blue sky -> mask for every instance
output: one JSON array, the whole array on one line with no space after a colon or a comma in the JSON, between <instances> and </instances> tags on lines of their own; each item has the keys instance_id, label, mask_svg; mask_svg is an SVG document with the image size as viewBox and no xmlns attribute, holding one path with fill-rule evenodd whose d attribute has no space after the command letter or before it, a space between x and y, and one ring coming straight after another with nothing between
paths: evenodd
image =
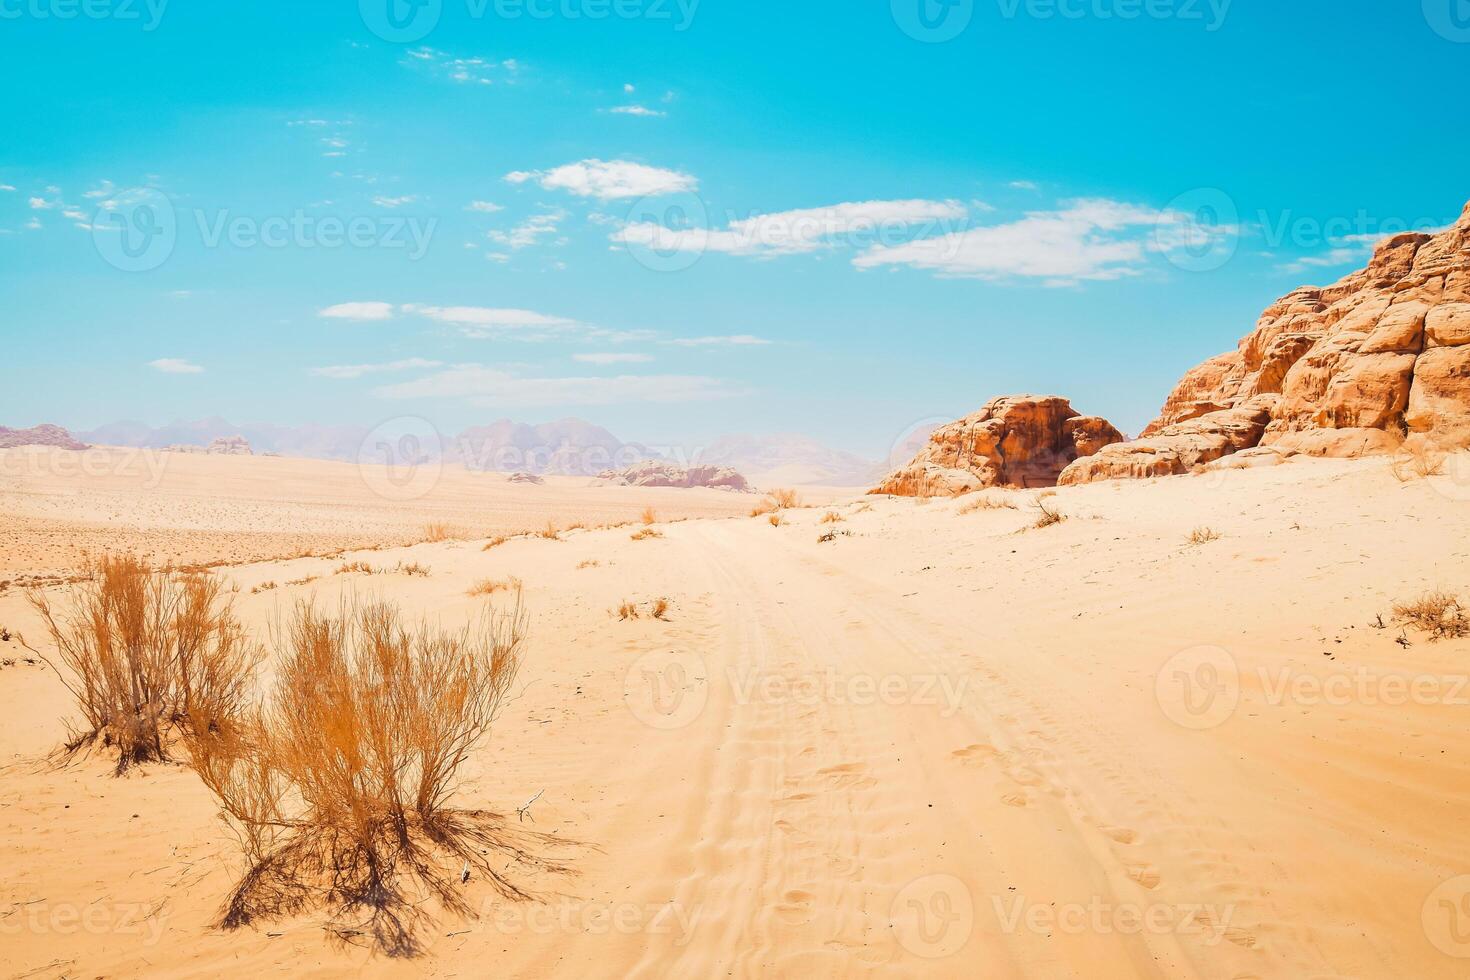
<instances>
[{"instance_id":1,"label":"blue sky","mask_svg":"<svg viewBox=\"0 0 1470 980\"><path fill-rule=\"evenodd\" d=\"M504 416L534 422L574 413L649 444L696 446L722 433L796 431L874 457L916 421L967 414L994 394L1055 392L1136 432L1185 368L1234 344L1271 300L1303 282L1327 282L1360 265L1379 235L1453 222L1469 195L1470 121L1457 94L1470 64L1470 8L1461 0L1392 3L1234 0L911 0L786 3L713 0L343 0L290 4L119 0L1 0L0 292L6 366L0 425L53 421L80 429L124 418L377 424L394 416L423 416L447 432ZM398 3L402 36L387 25L388 3Z\"/></svg>"}]
</instances>

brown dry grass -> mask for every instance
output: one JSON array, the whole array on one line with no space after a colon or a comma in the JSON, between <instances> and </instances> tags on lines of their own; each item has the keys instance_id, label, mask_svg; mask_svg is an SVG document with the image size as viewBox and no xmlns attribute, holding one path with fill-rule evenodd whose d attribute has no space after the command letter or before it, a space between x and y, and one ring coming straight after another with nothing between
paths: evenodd
<instances>
[{"instance_id":1,"label":"brown dry grass","mask_svg":"<svg viewBox=\"0 0 1470 980\"><path fill-rule=\"evenodd\" d=\"M593 559L587 559L578 563L576 567L579 570L590 568L598 567L602 564L600 561Z\"/></svg>"},{"instance_id":2,"label":"brown dry grass","mask_svg":"<svg viewBox=\"0 0 1470 980\"><path fill-rule=\"evenodd\" d=\"M1038 499L1037 503L1040 514L1031 527L1039 529L1048 527L1064 522L1068 518L1054 507L1049 507L1044 499Z\"/></svg>"},{"instance_id":3,"label":"brown dry grass","mask_svg":"<svg viewBox=\"0 0 1470 980\"><path fill-rule=\"evenodd\" d=\"M357 573L369 575L374 575L379 573L379 569L367 562L359 560L351 562L345 562L336 569L336 574L350 574Z\"/></svg>"},{"instance_id":4,"label":"brown dry grass","mask_svg":"<svg viewBox=\"0 0 1470 980\"><path fill-rule=\"evenodd\" d=\"M513 591L519 593L523 588L523 581L514 575L501 580L483 579L478 581L465 593L471 597L488 596L503 591Z\"/></svg>"},{"instance_id":5,"label":"brown dry grass","mask_svg":"<svg viewBox=\"0 0 1470 980\"><path fill-rule=\"evenodd\" d=\"M1187 543L1194 545L1200 545L1220 539L1222 535L1214 529L1206 526L1202 526L1194 529L1187 537Z\"/></svg>"},{"instance_id":6,"label":"brown dry grass","mask_svg":"<svg viewBox=\"0 0 1470 980\"><path fill-rule=\"evenodd\" d=\"M801 506L801 499L797 491L793 489L775 489L770 492L769 498L779 509L789 509Z\"/></svg>"},{"instance_id":7,"label":"brown dry grass","mask_svg":"<svg viewBox=\"0 0 1470 980\"><path fill-rule=\"evenodd\" d=\"M545 527L537 534L540 538L551 540L560 540L559 532L554 523L549 521Z\"/></svg>"},{"instance_id":8,"label":"brown dry grass","mask_svg":"<svg viewBox=\"0 0 1470 980\"><path fill-rule=\"evenodd\" d=\"M982 491L958 508L958 514L966 515L985 510L1019 510L1017 503L1009 496L997 494L993 495Z\"/></svg>"},{"instance_id":9,"label":"brown dry grass","mask_svg":"<svg viewBox=\"0 0 1470 980\"><path fill-rule=\"evenodd\" d=\"M1470 622L1465 605L1455 596L1442 590L1432 590L1414 600L1395 604L1393 608L1394 617L1412 627L1429 634L1436 639L1452 638L1470 635Z\"/></svg>"},{"instance_id":10,"label":"brown dry grass","mask_svg":"<svg viewBox=\"0 0 1470 980\"><path fill-rule=\"evenodd\" d=\"M458 536L459 532L448 524L441 522L431 522L423 526L422 533L422 539L427 542L434 543L447 541Z\"/></svg>"},{"instance_id":11,"label":"brown dry grass","mask_svg":"<svg viewBox=\"0 0 1470 980\"><path fill-rule=\"evenodd\" d=\"M401 956L417 954L434 908L469 917L475 914L459 883L473 873L510 901L534 897L528 886L512 878L510 868L525 874L569 872L554 852L570 846L563 840L524 831L500 814L451 807L458 772L471 750L486 736L519 667L526 620L519 607L506 614L488 614L457 633L402 622L394 605L343 606L330 615L302 602L277 640L277 681L263 703L206 728L195 725L189 743L192 766L216 798L244 853L248 867L221 910L219 925L227 929L323 907L330 911L328 927L338 939Z\"/></svg>"},{"instance_id":12,"label":"brown dry grass","mask_svg":"<svg viewBox=\"0 0 1470 980\"><path fill-rule=\"evenodd\" d=\"M645 527L630 536L632 540L637 541L663 537L662 533L655 528L651 527Z\"/></svg>"},{"instance_id":13,"label":"brown dry grass","mask_svg":"<svg viewBox=\"0 0 1470 980\"><path fill-rule=\"evenodd\" d=\"M846 517L835 511L826 511L818 523L825 524L839 523L845 521Z\"/></svg>"},{"instance_id":14,"label":"brown dry grass","mask_svg":"<svg viewBox=\"0 0 1470 980\"><path fill-rule=\"evenodd\" d=\"M1395 478L1406 483L1414 480L1443 475L1447 454L1435 448L1425 439L1413 438L1403 444L1391 462L1391 471Z\"/></svg>"},{"instance_id":15,"label":"brown dry grass","mask_svg":"<svg viewBox=\"0 0 1470 980\"><path fill-rule=\"evenodd\" d=\"M89 568L90 577L70 588L64 612L58 613L44 593L33 591L26 596L43 621L57 650L63 670L51 664L73 695L84 721L73 727L66 748L69 753L93 746L117 751L117 772L139 763L168 760L172 738L201 726L208 728L239 709L262 655L248 640L218 579L207 574L175 574L170 569L155 570L132 556L104 557Z\"/></svg>"},{"instance_id":16,"label":"brown dry grass","mask_svg":"<svg viewBox=\"0 0 1470 980\"><path fill-rule=\"evenodd\" d=\"M636 604L628 600L624 600L620 605L615 612L619 620L623 621L640 618L639 612Z\"/></svg>"},{"instance_id":17,"label":"brown dry grass","mask_svg":"<svg viewBox=\"0 0 1470 980\"><path fill-rule=\"evenodd\" d=\"M644 525L651 525L657 522L657 514L654 508L650 507L645 508L641 516L641 520Z\"/></svg>"},{"instance_id":18,"label":"brown dry grass","mask_svg":"<svg viewBox=\"0 0 1470 980\"><path fill-rule=\"evenodd\" d=\"M661 620L666 620L668 611L670 607L669 601L665 598L659 598L652 604L651 614L654 619Z\"/></svg>"},{"instance_id":19,"label":"brown dry grass","mask_svg":"<svg viewBox=\"0 0 1470 980\"><path fill-rule=\"evenodd\" d=\"M778 527L782 524L782 516L778 513L770 513L768 520L771 526Z\"/></svg>"},{"instance_id":20,"label":"brown dry grass","mask_svg":"<svg viewBox=\"0 0 1470 980\"><path fill-rule=\"evenodd\" d=\"M482 550L487 551L491 550L504 544L511 539L507 535L499 535L489 540L484 546Z\"/></svg>"}]
</instances>

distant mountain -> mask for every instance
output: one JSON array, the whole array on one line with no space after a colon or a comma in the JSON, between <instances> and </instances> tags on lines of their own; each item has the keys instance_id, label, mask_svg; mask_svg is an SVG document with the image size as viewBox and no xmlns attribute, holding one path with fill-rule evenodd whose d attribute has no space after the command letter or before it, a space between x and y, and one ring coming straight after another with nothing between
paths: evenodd
<instances>
[{"instance_id":1,"label":"distant mountain","mask_svg":"<svg viewBox=\"0 0 1470 980\"><path fill-rule=\"evenodd\" d=\"M813 439L797 434L777 434L768 436L732 435L718 439L699 454L699 463L730 467L744 474L754 482L765 487L788 485L868 486L882 475L884 468L880 463L827 447Z\"/></svg>"},{"instance_id":2,"label":"distant mountain","mask_svg":"<svg viewBox=\"0 0 1470 980\"><path fill-rule=\"evenodd\" d=\"M68 430L52 424L42 424L26 429L17 429L0 426L0 449L28 446L45 446L73 450L82 450L89 447L74 438Z\"/></svg>"},{"instance_id":3,"label":"distant mountain","mask_svg":"<svg viewBox=\"0 0 1470 980\"><path fill-rule=\"evenodd\" d=\"M638 461L661 458L659 454L640 444L624 442L604 428L576 418L568 418L535 426L503 419L486 426L468 428L455 438L446 455L468 469L579 476L593 476L610 469L622 469Z\"/></svg>"},{"instance_id":4,"label":"distant mountain","mask_svg":"<svg viewBox=\"0 0 1470 980\"><path fill-rule=\"evenodd\" d=\"M269 452L284 456L350 461L357 458L359 449L370 430L360 426L325 426L319 425L283 426L264 423L237 425L220 417L192 421L177 421L155 429L135 420L112 423L86 433L82 436L95 444L162 449L179 445L208 446L216 441L242 437L258 452Z\"/></svg>"}]
</instances>

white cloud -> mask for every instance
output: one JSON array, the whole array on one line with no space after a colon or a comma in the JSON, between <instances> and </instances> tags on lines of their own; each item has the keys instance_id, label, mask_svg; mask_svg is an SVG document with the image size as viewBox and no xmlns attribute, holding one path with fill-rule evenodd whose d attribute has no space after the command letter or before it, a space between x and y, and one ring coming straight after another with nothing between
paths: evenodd
<instances>
[{"instance_id":1,"label":"white cloud","mask_svg":"<svg viewBox=\"0 0 1470 980\"><path fill-rule=\"evenodd\" d=\"M904 266L932 270L946 276L992 280L1012 278L1041 278L1056 286L1084 280L1112 280L1141 273L1148 253L1167 253L1199 243L1199 235L1228 235L1238 233L1236 228L1202 226L1190 215L1101 199L1069 201L1060 210L1028 212L1023 218L1009 223L969 229L895 245L875 245L852 261L856 267Z\"/></svg>"},{"instance_id":2,"label":"white cloud","mask_svg":"<svg viewBox=\"0 0 1470 980\"><path fill-rule=\"evenodd\" d=\"M56 207L56 202L50 202L43 198L39 197L29 197L29 207L33 210L46 210Z\"/></svg>"},{"instance_id":3,"label":"white cloud","mask_svg":"<svg viewBox=\"0 0 1470 980\"><path fill-rule=\"evenodd\" d=\"M372 198L372 203L378 206L386 208L396 208L408 204L414 203L417 199L417 195L407 195L396 197L379 195Z\"/></svg>"},{"instance_id":4,"label":"white cloud","mask_svg":"<svg viewBox=\"0 0 1470 980\"><path fill-rule=\"evenodd\" d=\"M1039 185L1034 182L1027 180L1016 180L1010 182L1007 186L1013 189L1031 191L1035 191L1039 190Z\"/></svg>"},{"instance_id":5,"label":"white cloud","mask_svg":"<svg viewBox=\"0 0 1470 980\"><path fill-rule=\"evenodd\" d=\"M588 159L568 164L547 171L518 171L505 175L508 182L518 184L531 181L548 190L565 190L578 196L609 200L694 191L698 186L698 180L690 175L671 170L625 161L604 161L597 159Z\"/></svg>"},{"instance_id":6,"label":"white cloud","mask_svg":"<svg viewBox=\"0 0 1470 980\"><path fill-rule=\"evenodd\" d=\"M504 248L518 250L535 244L542 238L553 235L557 232L560 222L567 217L566 211L556 210L534 216L509 231L493 230L487 233L487 238L492 242Z\"/></svg>"},{"instance_id":7,"label":"white cloud","mask_svg":"<svg viewBox=\"0 0 1470 980\"><path fill-rule=\"evenodd\" d=\"M169 374L198 374L204 372L204 368L186 360L174 358L162 358L147 362L149 366L162 373Z\"/></svg>"},{"instance_id":8,"label":"white cloud","mask_svg":"<svg viewBox=\"0 0 1470 980\"><path fill-rule=\"evenodd\" d=\"M968 216L965 206L957 201L898 200L842 203L826 207L786 211L731 221L726 229L672 228L653 222L638 222L627 225L609 237L613 242L643 246L665 252L719 252L737 255L806 253L831 245L836 238L882 242L892 238L908 239L915 234L948 230Z\"/></svg>"},{"instance_id":9,"label":"white cloud","mask_svg":"<svg viewBox=\"0 0 1470 980\"><path fill-rule=\"evenodd\" d=\"M104 179L98 186L83 193L84 198L93 199L106 198L115 192L115 185L109 180Z\"/></svg>"},{"instance_id":10,"label":"white cloud","mask_svg":"<svg viewBox=\"0 0 1470 980\"><path fill-rule=\"evenodd\" d=\"M336 379L355 379L370 374L442 367L442 362L420 358L410 358L396 361L372 364L346 365L311 368L312 375Z\"/></svg>"},{"instance_id":11,"label":"white cloud","mask_svg":"<svg viewBox=\"0 0 1470 980\"><path fill-rule=\"evenodd\" d=\"M594 352L592 353L578 353L573 355L573 360L584 363L600 365L606 365L622 363L645 363L650 362L654 359L648 354L633 353Z\"/></svg>"},{"instance_id":12,"label":"white cloud","mask_svg":"<svg viewBox=\"0 0 1470 980\"><path fill-rule=\"evenodd\" d=\"M15 186L7 184L0 184L0 192L14 192L18 189Z\"/></svg>"},{"instance_id":13,"label":"white cloud","mask_svg":"<svg viewBox=\"0 0 1470 980\"><path fill-rule=\"evenodd\" d=\"M499 62L478 57L453 57L445 52L424 46L407 51L405 60L401 64L412 66L421 66L446 77L453 82L461 84L489 85L494 84L496 74L513 75L521 66L514 60Z\"/></svg>"},{"instance_id":14,"label":"white cloud","mask_svg":"<svg viewBox=\"0 0 1470 980\"><path fill-rule=\"evenodd\" d=\"M29 230L39 230L42 228L42 224L38 219L33 217L26 223L24 227Z\"/></svg>"},{"instance_id":15,"label":"white cloud","mask_svg":"<svg viewBox=\"0 0 1470 980\"><path fill-rule=\"evenodd\" d=\"M557 327L574 325L576 321L528 310L509 308L493 308L473 306L456 306L448 307L408 304L402 307L403 311L414 313L442 322L458 325L489 327Z\"/></svg>"},{"instance_id":16,"label":"white cloud","mask_svg":"<svg viewBox=\"0 0 1470 980\"><path fill-rule=\"evenodd\" d=\"M607 111L612 113L643 117L663 117L667 115L665 111L651 109L639 104L627 104L613 107Z\"/></svg>"},{"instance_id":17,"label":"white cloud","mask_svg":"<svg viewBox=\"0 0 1470 980\"><path fill-rule=\"evenodd\" d=\"M319 311L318 317L364 321L378 321L390 319L393 314L393 304L384 302L348 302L331 306Z\"/></svg>"},{"instance_id":18,"label":"white cloud","mask_svg":"<svg viewBox=\"0 0 1470 980\"><path fill-rule=\"evenodd\" d=\"M750 335L708 336L692 338L675 338L666 342L670 344L683 347L743 346L764 346L772 344L770 340Z\"/></svg>"},{"instance_id":19,"label":"white cloud","mask_svg":"<svg viewBox=\"0 0 1470 980\"><path fill-rule=\"evenodd\" d=\"M631 94L635 92L635 86L630 83L625 83L623 87L623 91L627 94Z\"/></svg>"},{"instance_id":20,"label":"white cloud","mask_svg":"<svg viewBox=\"0 0 1470 980\"><path fill-rule=\"evenodd\" d=\"M493 213L503 210L502 206L491 202L476 200L467 205L465 210L470 212L485 213Z\"/></svg>"},{"instance_id":21,"label":"white cloud","mask_svg":"<svg viewBox=\"0 0 1470 980\"><path fill-rule=\"evenodd\" d=\"M730 387L720 380L703 376L661 375L598 377L520 377L504 370L470 364L460 365L411 381L379 387L373 393L384 399L449 398L464 399L477 407L524 406L586 406L637 403L678 403L731 397L746 393Z\"/></svg>"}]
</instances>

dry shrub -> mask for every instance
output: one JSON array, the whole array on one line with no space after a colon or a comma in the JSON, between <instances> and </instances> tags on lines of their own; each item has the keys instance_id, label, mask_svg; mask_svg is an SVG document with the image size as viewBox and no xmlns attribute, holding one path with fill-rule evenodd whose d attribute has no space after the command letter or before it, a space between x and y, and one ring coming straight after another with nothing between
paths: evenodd
<instances>
[{"instance_id":1,"label":"dry shrub","mask_svg":"<svg viewBox=\"0 0 1470 980\"><path fill-rule=\"evenodd\" d=\"M510 538L505 535L500 535L493 538L486 543L482 550L488 551L506 543Z\"/></svg>"},{"instance_id":2,"label":"dry shrub","mask_svg":"<svg viewBox=\"0 0 1470 980\"><path fill-rule=\"evenodd\" d=\"M1394 604L1393 611L1396 618L1421 631L1428 633L1435 639L1461 637L1470 634L1470 621L1465 605L1456 597L1440 589L1427 593L1415 600Z\"/></svg>"},{"instance_id":3,"label":"dry shrub","mask_svg":"<svg viewBox=\"0 0 1470 980\"><path fill-rule=\"evenodd\" d=\"M292 586L297 586L304 585L316 580L318 576L308 575L301 578L287 581L285 585Z\"/></svg>"},{"instance_id":4,"label":"dry shrub","mask_svg":"<svg viewBox=\"0 0 1470 980\"><path fill-rule=\"evenodd\" d=\"M77 701L84 723L72 729L65 749L70 752L96 745L118 750L117 772L139 763L167 760L173 735L213 726L240 709L261 653L247 639L217 578L201 574L178 575L168 569L154 570L133 556L104 557L89 568L90 577L71 587L66 612L58 614L44 595L34 590L26 597L42 618L67 672L57 671Z\"/></svg>"},{"instance_id":5,"label":"dry shrub","mask_svg":"<svg viewBox=\"0 0 1470 980\"><path fill-rule=\"evenodd\" d=\"M776 507L782 509L787 509L799 507L801 502L799 494L793 489L775 489L770 492L769 497Z\"/></svg>"},{"instance_id":6,"label":"dry shrub","mask_svg":"<svg viewBox=\"0 0 1470 980\"><path fill-rule=\"evenodd\" d=\"M251 589L251 594L257 594L278 588L277 583L273 580L262 583Z\"/></svg>"},{"instance_id":7,"label":"dry shrub","mask_svg":"<svg viewBox=\"0 0 1470 980\"><path fill-rule=\"evenodd\" d=\"M1401 446L1391 463L1391 473L1401 482L1409 482L1413 480L1443 475L1447 454L1431 446L1428 440L1415 438L1407 441Z\"/></svg>"},{"instance_id":8,"label":"dry shrub","mask_svg":"<svg viewBox=\"0 0 1470 980\"><path fill-rule=\"evenodd\" d=\"M400 562L395 570L403 574L410 576L429 577L431 572L430 568L416 562L407 564Z\"/></svg>"},{"instance_id":9,"label":"dry shrub","mask_svg":"<svg viewBox=\"0 0 1470 980\"><path fill-rule=\"evenodd\" d=\"M489 613L457 633L402 622L394 605L343 606L332 616L301 602L277 639L279 668L274 686L263 703L208 729L197 728L189 740L192 766L216 797L245 854L249 867L226 901L218 924L227 929L324 906L330 912L330 931L344 942L370 944L392 955L415 955L432 906L466 917L475 915L459 884L473 872L509 900L534 897L507 873L510 867L529 873L567 873L555 853L570 846L558 838L524 831L498 813L450 807L459 769L474 746L486 736L519 666L526 621L519 607L506 614Z\"/></svg>"},{"instance_id":10,"label":"dry shrub","mask_svg":"<svg viewBox=\"0 0 1470 980\"><path fill-rule=\"evenodd\" d=\"M602 564L600 561L593 559L587 559L580 562L576 567L579 570L590 568L598 567Z\"/></svg>"},{"instance_id":11,"label":"dry shrub","mask_svg":"<svg viewBox=\"0 0 1470 980\"><path fill-rule=\"evenodd\" d=\"M344 574L359 573L369 575L379 574L379 570L368 562L360 561L345 562L336 569L336 574Z\"/></svg>"},{"instance_id":12,"label":"dry shrub","mask_svg":"<svg viewBox=\"0 0 1470 980\"><path fill-rule=\"evenodd\" d=\"M1203 526L1195 528L1188 536L1187 540L1189 544L1196 545L1200 545L1220 539L1222 535L1217 531L1210 527Z\"/></svg>"},{"instance_id":13,"label":"dry shrub","mask_svg":"<svg viewBox=\"0 0 1470 980\"><path fill-rule=\"evenodd\" d=\"M821 524L826 524L839 523L845 521L844 516L835 511L827 511L822 517L819 522Z\"/></svg>"},{"instance_id":14,"label":"dry shrub","mask_svg":"<svg viewBox=\"0 0 1470 980\"><path fill-rule=\"evenodd\" d=\"M441 522L431 522L423 526L422 535L424 541L432 543L444 542L456 536L456 531L448 524Z\"/></svg>"},{"instance_id":15,"label":"dry shrub","mask_svg":"<svg viewBox=\"0 0 1470 980\"><path fill-rule=\"evenodd\" d=\"M620 604L615 613L620 621L640 618L637 605L631 601L625 600Z\"/></svg>"},{"instance_id":16,"label":"dry shrub","mask_svg":"<svg viewBox=\"0 0 1470 980\"><path fill-rule=\"evenodd\" d=\"M652 506L645 508L641 516L641 520L644 525L651 525L657 522L657 514Z\"/></svg>"},{"instance_id":17,"label":"dry shrub","mask_svg":"<svg viewBox=\"0 0 1470 980\"><path fill-rule=\"evenodd\" d=\"M834 543L839 536L852 536L852 532L846 529L838 530L829 530L819 536L816 543Z\"/></svg>"},{"instance_id":18,"label":"dry shrub","mask_svg":"<svg viewBox=\"0 0 1470 980\"><path fill-rule=\"evenodd\" d=\"M540 538L551 540L560 540L558 529L553 522L548 521L547 525L537 534Z\"/></svg>"},{"instance_id":19,"label":"dry shrub","mask_svg":"<svg viewBox=\"0 0 1470 980\"><path fill-rule=\"evenodd\" d=\"M770 513L768 520L771 526L778 527L782 524L782 516L778 513Z\"/></svg>"},{"instance_id":20,"label":"dry shrub","mask_svg":"<svg viewBox=\"0 0 1470 980\"><path fill-rule=\"evenodd\" d=\"M670 606L669 601L665 598L659 598L653 603L651 613L653 618L659 620L666 620L668 611Z\"/></svg>"},{"instance_id":21,"label":"dry shrub","mask_svg":"<svg viewBox=\"0 0 1470 980\"><path fill-rule=\"evenodd\" d=\"M981 492L965 503L958 509L958 514L965 515L984 510L1015 510L1019 509L1017 504L1011 497L1002 495L992 495Z\"/></svg>"},{"instance_id":22,"label":"dry shrub","mask_svg":"<svg viewBox=\"0 0 1470 980\"><path fill-rule=\"evenodd\" d=\"M469 597L488 596L501 591L513 591L519 593L523 587L522 580L515 576L511 576L501 580L482 579L475 583L467 592Z\"/></svg>"},{"instance_id":23,"label":"dry shrub","mask_svg":"<svg viewBox=\"0 0 1470 980\"><path fill-rule=\"evenodd\" d=\"M641 530L631 535L631 539L635 541L663 537L662 533L655 528L651 527L646 527Z\"/></svg>"},{"instance_id":24,"label":"dry shrub","mask_svg":"<svg viewBox=\"0 0 1470 980\"><path fill-rule=\"evenodd\" d=\"M750 512L750 517L760 517L771 513L777 509L775 502L767 498L758 503Z\"/></svg>"},{"instance_id":25,"label":"dry shrub","mask_svg":"<svg viewBox=\"0 0 1470 980\"><path fill-rule=\"evenodd\" d=\"M1068 519L1055 507L1049 507L1044 499L1038 499L1037 503L1040 514L1032 526L1039 529L1049 527L1060 523Z\"/></svg>"}]
</instances>

